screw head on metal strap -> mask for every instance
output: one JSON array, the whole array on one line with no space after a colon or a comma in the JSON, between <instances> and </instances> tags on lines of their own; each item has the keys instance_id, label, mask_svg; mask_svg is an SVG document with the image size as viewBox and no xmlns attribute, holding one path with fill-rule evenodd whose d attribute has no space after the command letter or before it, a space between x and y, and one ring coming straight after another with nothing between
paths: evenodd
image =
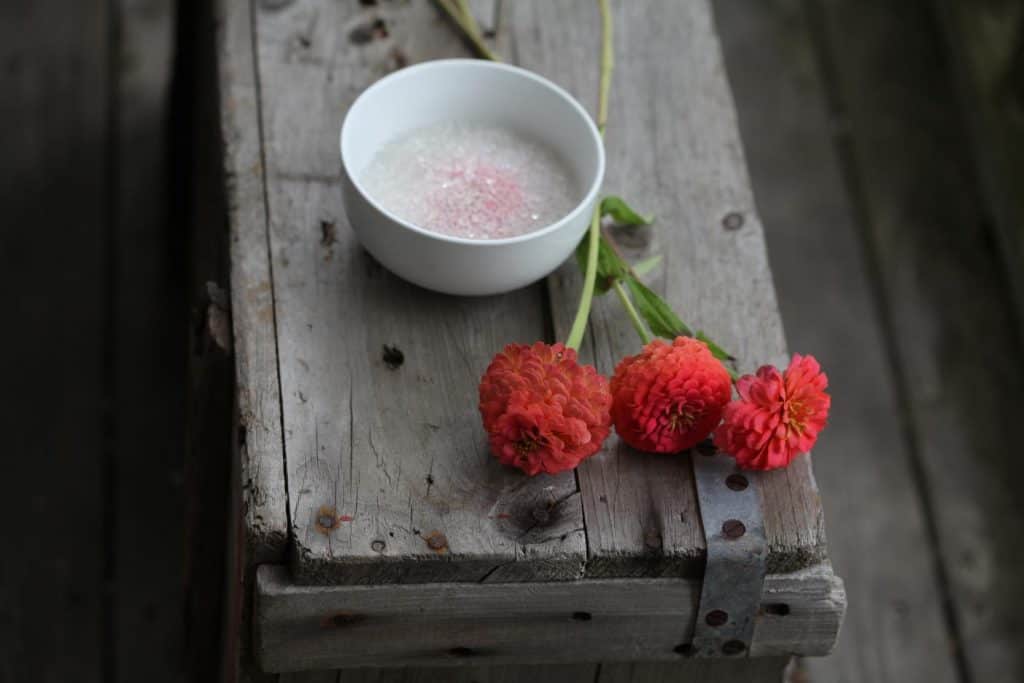
<instances>
[{"instance_id":1,"label":"screw head on metal strap","mask_svg":"<svg viewBox=\"0 0 1024 683\"><path fill-rule=\"evenodd\" d=\"M691 455L698 500L707 549L707 561L693 640L686 656L707 657L732 657L749 655L756 615L761 601L767 553L758 472L739 472L734 457L714 452L710 445L704 443L697 453Z\"/></svg>"}]
</instances>

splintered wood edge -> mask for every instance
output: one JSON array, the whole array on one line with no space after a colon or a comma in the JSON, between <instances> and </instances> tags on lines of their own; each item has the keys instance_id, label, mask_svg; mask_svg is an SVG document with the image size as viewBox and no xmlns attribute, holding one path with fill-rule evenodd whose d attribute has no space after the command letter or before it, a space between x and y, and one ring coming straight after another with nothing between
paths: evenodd
<instances>
[{"instance_id":1,"label":"splintered wood edge","mask_svg":"<svg viewBox=\"0 0 1024 683\"><path fill-rule=\"evenodd\" d=\"M701 582L688 579L594 579L555 583L448 583L318 587L294 585L283 566L262 565L257 571L254 645L261 667L270 673L361 666L394 666L473 665L615 661L678 661L685 658L697 614ZM750 654L757 657L787 655L818 656L829 654L836 642L846 605L844 586L827 563L798 572L767 575Z\"/></svg>"},{"instance_id":2,"label":"splintered wood edge","mask_svg":"<svg viewBox=\"0 0 1024 683\"><path fill-rule=\"evenodd\" d=\"M237 452L242 501L241 512L247 563L282 560L288 544L288 519L274 321L273 292L266 235L266 213L260 136L252 133L260 130L257 86L252 47L250 2L217 2L217 67L220 85L220 121L224 152L224 177L230 235L231 297L236 375L236 400L237 422L234 440Z\"/></svg>"}]
</instances>

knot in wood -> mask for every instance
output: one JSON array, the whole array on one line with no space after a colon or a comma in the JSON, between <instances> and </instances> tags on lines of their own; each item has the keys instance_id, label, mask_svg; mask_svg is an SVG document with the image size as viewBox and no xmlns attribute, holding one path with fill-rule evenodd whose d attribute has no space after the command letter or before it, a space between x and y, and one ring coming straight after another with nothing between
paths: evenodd
<instances>
[{"instance_id":1,"label":"knot in wood","mask_svg":"<svg viewBox=\"0 0 1024 683\"><path fill-rule=\"evenodd\" d=\"M542 525L549 523L551 516L551 510L546 506L541 505L534 508L531 513L532 518L537 524Z\"/></svg>"},{"instance_id":2,"label":"knot in wood","mask_svg":"<svg viewBox=\"0 0 1024 683\"><path fill-rule=\"evenodd\" d=\"M448 546L448 542L446 536L442 533L438 531L433 531L425 539L429 548L437 552L444 551Z\"/></svg>"},{"instance_id":3,"label":"knot in wood","mask_svg":"<svg viewBox=\"0 0 1024 683\"><path fill-rule=\"evenodd\" d=\"M315 527L321 533L328 534L339 525L339 522L336 509L330 506L321 506L317 512L315 520Z\"/></svg>"},{"instance_id":4,"label":"knot in wood","mask_svg":"<svg viewBox=\"0 0 1024 683\"><path fill-rule=\"evenodd\" d=\"M740 229L744 223L744 218L742 214L738 212L730 212L723 217L722 224L726 230L733 231Z\"/></svg>"}]
</instances>

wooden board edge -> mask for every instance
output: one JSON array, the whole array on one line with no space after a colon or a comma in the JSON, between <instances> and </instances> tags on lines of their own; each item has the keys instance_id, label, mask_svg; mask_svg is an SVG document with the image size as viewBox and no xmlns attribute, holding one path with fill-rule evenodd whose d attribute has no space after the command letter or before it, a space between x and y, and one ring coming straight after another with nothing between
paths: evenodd
<instances>
[{"instance_id":1,"label":"wooden board edge","mask_svg":"<svg viewBox=\"0 0 1024 683\"><path fill-rule=\"evenodd\" d=\"M253 57L250 3L219 0L216 5L218 74L221 89L219 96L230 251L230 287L237 421L235 439L240 465L245 541L249 556L265 561L281 561L288 542L288 518L274 314L273 284L266 235L267 227L260 131L258 87Z\"/></svg>"},{"instance_id":2,"label":"wooden board edge","mask_svg":"<svg viewBox=\"0 0 1024 683\"><path fill-rule=\"evenodd\" d=\"M292 583L286 567L266 565L258 567L254 600L254 649L262 669L275 672L367 666L410 666L497 665L517 663L577 663L607 661L678 661L683 660L697 614L700 582L689 579L593 579L556 583L507 584L495 583L453 583L338 586L302 586ZM751 654L755 656L803 655L820 656L832 651L847 603L841 581L826 564L789 574L767 576Z\"/></svg>"}]
</instances>

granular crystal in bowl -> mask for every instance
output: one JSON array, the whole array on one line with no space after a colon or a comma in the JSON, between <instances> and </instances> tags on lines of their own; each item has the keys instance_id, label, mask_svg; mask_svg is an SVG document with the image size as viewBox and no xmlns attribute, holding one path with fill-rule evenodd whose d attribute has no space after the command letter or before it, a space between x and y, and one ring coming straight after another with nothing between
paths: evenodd
<instances>
[{"instance_id":1,"label":"granular crystal in bowl","mask_svg":"<svg viewBox=\"0 0 1024 683\"><path fill-rule=\"evenodd\" d=\"M459 295L487 295L519 288L546 276L570 256L587 229L603 177L605 161L601 137L586 111L565 91L539 76L521 68L477 60L438 60L402 69L376 82L354 102L343 122L340 138L344 205L350 224L364 247L389 270L409 281L434 290Z\"/></svg>"}]
</instances>

